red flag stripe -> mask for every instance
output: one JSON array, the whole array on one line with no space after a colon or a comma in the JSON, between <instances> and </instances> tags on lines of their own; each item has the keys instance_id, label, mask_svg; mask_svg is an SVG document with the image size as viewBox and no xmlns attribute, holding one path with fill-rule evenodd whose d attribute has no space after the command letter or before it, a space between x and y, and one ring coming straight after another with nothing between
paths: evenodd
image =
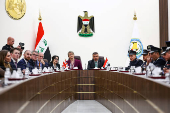
<instances>
[{"instance_id":1,"label":"red flag stripe","mask_svg":"<svg viewBox=\"0 0 170 113\"><path fill-rule=\"evenodd\" d=\"M107 58L107 56L104 64L103 67L105 67L108 60Z\"/></svg>"},{"instance_id":2,"label":"red flag stripe","mask_svg":"<svg viewBox=\"0 0 170 113\"><path fill-rule=\"evenodd\" d=\"M35 50L37 46L44 34L44 32L43 27L41 22L39 22L39 25L37 35L35 47Z\"/></svg>"}]
</instances>

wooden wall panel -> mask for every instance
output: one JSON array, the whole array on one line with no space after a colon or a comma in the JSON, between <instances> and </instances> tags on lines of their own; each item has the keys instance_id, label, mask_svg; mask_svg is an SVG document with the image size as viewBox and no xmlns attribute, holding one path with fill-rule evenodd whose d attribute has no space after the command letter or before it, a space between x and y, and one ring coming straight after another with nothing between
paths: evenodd
<instances>
[{"instance_id":1,"label":"wooden wall panel","mask_svg":"<svg viewBox=\"0 0 170 113\"><path fill-rule=\"evenodd\" d=\"M159 26L160 32L160 47L162 47L166 46L165 40L166 41L168 41L168 0L159 0L159 20L160 24L159 22L160 28Z\"/></svg>"},{"instance_id":2,"label":"wooden wall panel","mask_svg":"<svg viewBox=\"0 0 170 113\"><path fill-rule=\"evenodd\" d=\"M68 106L73 102L80 99L83 100L87 99L88 100L96 100L102 104L114 113L114 112L119 113L125 112L132 113L140 112L141 113L155 113L159 112L170 113L170 86L165 85L156 82L150 79L143 78L126 73L112 72L107 71L91 70L81 70L79 71L71 71L56 73L38 77L27 81L12 88L5 92L0 94L0 104L2 113L9 113L18 111L26 102L27 104L20 113L35 113L33 112L42 113L46 113L50 112L55 113L60 113ZM96 92L94 93L77 93L75 92ZM79 84L96 84L94 85L77 85Z\"/></svg>"}]
</instances>

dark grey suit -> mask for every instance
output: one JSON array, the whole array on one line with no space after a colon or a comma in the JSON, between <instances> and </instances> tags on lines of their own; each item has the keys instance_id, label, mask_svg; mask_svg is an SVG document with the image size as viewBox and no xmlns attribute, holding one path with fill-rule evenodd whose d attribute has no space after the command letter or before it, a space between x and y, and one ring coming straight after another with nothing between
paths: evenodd
<instances>
[{"instance_id":1,"label":"dark grey suit","mask_svg":"<svg viewBox=\"0 0 170 113\"><path fill-rule=\"evenodd\" d=\"M94 68L95 68L95 64L94 60L90 60L89 62L88 60L88 68L86 69L90 70ZM98 68L101 68L104 64L104 60L100 60L99 58L98 63Z\"/></svg>"}]
</instances>

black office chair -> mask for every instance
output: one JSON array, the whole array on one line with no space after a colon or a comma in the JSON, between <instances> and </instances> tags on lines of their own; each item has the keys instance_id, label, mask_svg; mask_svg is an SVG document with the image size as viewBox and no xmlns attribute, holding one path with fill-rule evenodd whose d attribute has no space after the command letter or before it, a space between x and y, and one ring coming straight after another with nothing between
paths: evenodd
<instances>
[{"instance_id":1,"label":"black office chair","mask_svg":"<svg viewBox=\"0 0 170 113\"><path fill-rule=\"evenodd\" d=\"M104 60L104 56L99 56L100 61L101 60Z\"/></svg>"},{"instance_id":2,"label":"black office chair","mask_svg":"<svg viewBox=\"0 0 170 113\"><path fill-rule=\"evenodd\" d=\"M79 56L74 56L74 58L81 61L81 57Z\"/></svg>"},{"instance_id":3,"label":"black office chair","mask_svg":"<svg viewBox=\"0 0 170 113\"><path fill-rule=\"evenodd\" d=\"M47 59L43 59L45 63L46 62L48 65L48 60Z\"/></svg>"}]
</instances>

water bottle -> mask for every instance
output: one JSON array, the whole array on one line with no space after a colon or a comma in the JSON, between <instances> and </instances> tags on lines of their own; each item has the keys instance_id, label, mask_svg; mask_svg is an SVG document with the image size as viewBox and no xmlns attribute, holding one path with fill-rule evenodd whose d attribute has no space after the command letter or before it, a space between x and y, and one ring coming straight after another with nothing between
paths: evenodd
<instances>
[{"instance_id":1,"label":"water bottle","mask_svg":"<svg viewBox=\"0 0 170 113\"><path fill-rule=\"evenodd\" d=\"M10 68L6 68L6 70L4 76L6 78L10 78L11 76Z\"/></svg>"},{"instance_id":2,"label":"water bottle","mask_svg":"<svg viewBox=\"0 0 170 113\"><path fill-rule=\"evenodd\" d=\"M25 73L25 78L29 78L29 74L30 74L29 68L26 68Z\"/></svg>"},{"instance_id":3,"label":"water bottle","mask_svg":"<svg viewBox=\"0 0 170 113\"><path fill-rule=\"evenodd\" d=\"M42 74L42 68L40 66L38 72L40 74Z\"/></svg>"},{"instance_id":4,"label":"water bottle","mask_svg":"<svg viewBox=\"0 0 170 113\"><path fill-rule=\"evenodd\" d=\"M108 61L107 68L108 72L110 69L110 63Z\"/></svg>"},{"instance_id":5,"label":"water bottle","mask_svg":"<svg viewBox=\"0 0 170 113\"><path fill-rule=\"evenodd\" d=\"M19 76L19 77L23 78L23 74L21 70L21 68L17 68L17 72Z\"/></svg>"}]
</instances>

